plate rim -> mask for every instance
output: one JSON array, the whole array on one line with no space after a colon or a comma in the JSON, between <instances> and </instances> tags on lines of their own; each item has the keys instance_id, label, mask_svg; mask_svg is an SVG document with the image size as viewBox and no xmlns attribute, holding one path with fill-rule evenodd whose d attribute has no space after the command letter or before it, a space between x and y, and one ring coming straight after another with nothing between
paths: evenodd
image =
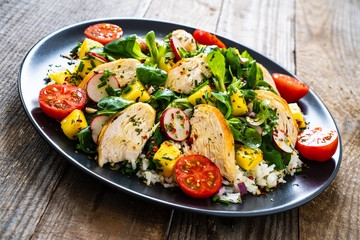
<instances>
[{"instance_id":1,"label":"plate rim","mask_svg":"<svg viewBox=\"0 0 360 240\"><path fill-rule=\"evenodd\" d=\"M332 173L325 183L311 195L308 197L287 205L283 205L272 208L253 211L213 210L197 208L176 204L152 197L119 185L116 183L105 178L99 174L87 168L79 162L72 159L43 132L31 114L25 103L21 81L23 67L28 57L36 47L40 47L43 42L62 32L84 24L91 24L108 21L137 21L159 23L183 27L193 29L197 29L194 27L169 21L147 18L125 17L127 18L104 18L92 19L68 25L52 32L43 37L31 47L23 58L18 75L18 91L25 113L35 129L45 141L63 157L72 164L76 166L89 175L96 178L110 186L137 198L142 200L151 201L151 203L169 208L174 208L183 211L196 213L206 215L226 217L253 217L270 215L294 209L311 201L320 195L332 183L340 168L342 160L342 143L340 133L334 118L324 103L316 93L311 88L310 91L311 95L315 97L316 101L320 102L324 106L332 121L338 133L339 143L339 157ZM280 64L271 59L267 56L257 51L231 39L218 34L215 35L220 38L241 45L250 51L262 56L273 64L275 64L284 69L294 77L301 79Z\"/></svg>"}]
</instances>

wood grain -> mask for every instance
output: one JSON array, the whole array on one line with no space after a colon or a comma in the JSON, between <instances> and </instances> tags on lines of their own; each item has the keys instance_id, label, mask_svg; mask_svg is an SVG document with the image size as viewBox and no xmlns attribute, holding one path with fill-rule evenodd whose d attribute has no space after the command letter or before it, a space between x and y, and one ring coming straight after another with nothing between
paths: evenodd
<instances>
[{"instance_id":1,"label":"wood grain","mask_svg":"<svg viewBox=\"0 0 360 240\"><path fill-rule=\"evenodd\" d=\"M291 71L295 70L294 56L295 38L294 27L294 1L245 1L225 0L223 4L216 32L250 47L268 56L272 57ZM298 239L298 209L294 209L280 214L270 216L240 219L230 218L209 217L179 212L175 212L170 235L171 239Z\"/></svg>"},{"instance_id":2,"label":"wood grain","mask_svg":"<svg viewBox=\"0 0 360 240\"><path fill-rule=\"evenodd\" d=\"M360 186L359 182L360 154L358 149L360 145L360 110L359 106L360 96L360 87L359 70L360 24L359 13L360 5L359 1L298 1L296 11L296 63L299 76L310 85L323 101L332 114L338 126L343 142L343 159L340 170L334 181L326 191L317 198L300 208L300 239L360 239L360 200L359 196Z\"/></svg>"}]
</instances>

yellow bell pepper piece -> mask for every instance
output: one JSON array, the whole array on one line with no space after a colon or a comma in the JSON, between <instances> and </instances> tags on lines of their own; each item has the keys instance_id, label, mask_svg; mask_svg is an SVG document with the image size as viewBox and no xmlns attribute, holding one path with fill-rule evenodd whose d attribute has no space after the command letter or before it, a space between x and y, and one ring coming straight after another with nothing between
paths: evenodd
<instances>
[{"instance_id":1,"label":"yellow bell pepper piece","mask_svg":"<svg viewBox=\"0 0 360 240\"><path fill-rule=\"evenodd\" d=\"M85 57L87 52L90 51L91 48L96 47L102 47L104 46L100 43L96 41L86 38L83 42L80 48L79 53L79 59L81 59Z\"/></svg>"},{"instance_id":2,"label":"yellow bell pepper piece","mask_svg":"<svg viewBox=\"0 0 360 240\"><path fill-rule=\"evenodd\" d=\"M49 77L54 81L55 81L56 84L65 84L63 83L67 84L68 81L64 81L68 78L70 78L71 74L71 73L67 71L63 72L65 71L59 71L61 72L49 73ZM71 85L73 84L68 84Z\"/></svg>"},{"instance_id":3,"label":"yellow bell pepper piece","mask_svg":"<svg viewBox=\"0 0 360 240\"><path fill-rule=\"evenodd\" d=\"M164 170L163 171L163 175L166 177L170 177L174 170L175 165L177 161L181 156L181 153L179 149L171 143L167 141L166 141L161 144L161 145L159 149L155 154L153 158L154 160L158 161L161 165L162 166L157 168Z\"/></svg>"},{"instance_id":4,"label":"yellow bell pepper piece","mask_svg":"<svg viewBox=\"0 0 360 240\"><path fill-rule=\"evenodd\" d=\"M297 123L299 128L305 128L306 126L306 124L302 115L300 107L296 104L298 103L290 103L289 105L291 112Z\"/></svg>"},{"instance_id":5,"label":"yellow bell pepper piece","mask_svg":"<svg viewBox=\"0 0 360 240\"><path fill-rule=\"evenodd\" d=\"M169 72L170 69L175 65L173 61L174 60L171 60L167 61L165 57L162 57L159 62L159 67L160 69L165 71L168 72Z\"/></svg>"},{"instance_id":6,"label":"yellow bell pepper piece","mask_svg":"<svg viewBox=\"0 0 360 240\"><path fill-rule=\"evenodd\" d=\"M78 75L82 77L80 78L85 78L85 77L91 70L100 65L104 63L104 62L94 57L91 56L87 56L83 58L82 57L81 61L76 67Z\"/></svg>"},{"instance_id":7,"label":"yellow bell pepper piece","mask_svg":"<svg viewBox=\"0 0 360 240\"><path fill-rule=\"evenodd\" d=\"M130 83L123 91L122 97L128 100L134 101L137 102L147 102L150 100L150 96L141 82L137 81L134 81Z\"/></svg>"},{"instance_id":8,"label":"yellow bell pepper piece","mask_svg":"<svg viewBox=\"0 0 360 240\"><path fill-rule=\"evenodd\" d=\"M190 96L189 95L188 99L192 105L203 104L207 104L212 106L216 106L216 99L211 93L211 89L209 85L205 85L196 92Z\"/></svg>"},{"instance_id":9,"label":"yellow bell pepper piece","mask_svg":"<svg viewBox=\"0 0 360 240\"><path fill-rule=\"evenodd\" d=\"M231 115L234 116L239 116L243 115L248 112L248 108L246 104L246 102L240 90L236 89L230 96L230 98L231 104L234 110Z\"/></svg>"},{"instance_id":10,"label":"yellow bell pepper piece","mask_svg":"<svg viewBox=\"0 0 360 240\"><path fill-rule=\"evenodd\" d=\"M235 157L238 165L245 170L250 170L263 160L263 152L258 148L253 149L245 145L241 145L243 146L238 147L235 152Z\"/></svg>"},{"instance_id":11,"label":"yellow bell pepper piece","mask_svg":"<svg viewBox=\"0 0 360 240\"><path fill-rule=\"evenodd\" d=\"M88 126L86 119L83 112L80 110L75 110L72 112L66 117L61 121L61 127L64 133L68 138L72 140L76 140L78 137L77 133Z\"/></svg>"}]
</instances>

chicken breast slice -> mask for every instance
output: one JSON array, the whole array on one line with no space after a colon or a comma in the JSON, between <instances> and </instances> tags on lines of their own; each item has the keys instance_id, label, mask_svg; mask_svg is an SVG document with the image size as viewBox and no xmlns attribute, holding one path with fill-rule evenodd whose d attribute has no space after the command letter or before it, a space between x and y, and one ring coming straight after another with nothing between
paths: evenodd
<instances>
[{"instance_id":1,"label":"chicken breast slice","mask_svg":"<svg viewBox=\"0 0 360 240\"><path fill-rule=\"evenodd\" d=\"M136 78L136 70L138 65L141 64L138 60L134 59L120 59L115 61L107 63L102 64L98 66L94 69L88 74L86 76L83 80L79 85L79 87L85 90L86 88L87 83L92 76L95 75L95 72L101 72L105 70L115 73L115 77L116 77L120 85L120 87L123 87L127 85Z\"/></svg>"},{"instance_id":2,"label":"chicken breast slice","mask_svg":"<svg viewBox=\"0 0 360 240\"><path fill-rule=\"evenodd\" d=\"M279 96L280 94L272 77L268 70L262 65L258 63L256 64L261 68L263 73L263 77L264 81L271 85L277 93Z\"/></svg>"},{"instance_id":3,"label":"chicken breast slice","mask_svg":"<svg viewBox=\"0 0 360 240\"><path fill-rule=\"evenodd\" d=\"M191 133L190 138L194 141L190 147L185 143L182 144L185 155L199 154L207 157L219 168L222 176L232 182L235 178L235 169L236 171L234 141L233 136L222 114L217 108L204 104L195 106L194 114L190 120L191 126Z\"/></svg>"},{"instance_id":4,"label":"chicken breast slice","mask_svg":"<svg viewBox=\"0 0 360 240\"><path fill-rule=\"evenodd\" d=\"M189 58L183 59L177 62L170 70L168 74L168 78L164 86L175 92L181 93L188 94L199 85L204 81L204 76L211 77L212 73L207 63L205 55L193 58Z\"/></svg>"},{"instance_id":5,"label":"chicken breast slice","mask_svg":"<svg viewBox=\"0 0 360 240\"><path fill-rule=\"evenodd\" d=\"M124 110L112 116L102 130L99 137L98 154L98 163L100 167L109 162L114 163L120 162L126 160L130 161L135 160L138 158L142 151L147 139L149 139L155 129L154 126L156 116L156 112L148 103L135 103Z\"/></svg>"},{"instance_id":6,"label":"chicken breast slice","mask_svg":"<svg viewBox=\"0 0 360 240\"><path fill-rule=\"evenodd\" d=\"M272 92L268 91L260 90L254 90L257 94L256 99L262 101L269 100L269 107L274 110L279 118L277 125L275 127L276 130L283 130L290 138L292 147L295 148L296 140L297 142L298 130L298 126L296 121L292 114L289 106L287 102L282 98Z\"/></svg>"},{"instance_id":7,"label":"chicken breast slice","mask_svg":"<svg viewBox=\"0 0 360 240\"><path fill-rule=\"evenodd\" d=\"M195 52L197 47L196 46L196 42L192 35L184 30L180 29L179 29L172 32L172 36L176 36L180 41L188 52Z\"/></svg>"}]
</instances>

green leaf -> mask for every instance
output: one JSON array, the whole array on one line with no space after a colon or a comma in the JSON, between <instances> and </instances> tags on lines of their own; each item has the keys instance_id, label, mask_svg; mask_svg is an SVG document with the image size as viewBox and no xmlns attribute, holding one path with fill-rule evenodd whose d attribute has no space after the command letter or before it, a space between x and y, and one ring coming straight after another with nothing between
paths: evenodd
<instances>
[{"instance_id":1,"label":"green leaf","mask_svg":"<svg viewBox=\"0 0 360 240\"><path fill-rule=\"evenodd\" d=\"M268 135L265 137L263 137L263 140L261 145L260 148L263 152L263 154L264 160L268 161L270 165L275 164L275 168L276 170L280 170L285 169L290 160L291 156L291 154L283 152L275 145L273 141L272 136Z\"/></svg>"},{"instance_id":2,"label":"green leaf","mask_svg":"<svg viewBox=\"0 0 360 240\"><path fill-rule=\"evenodd\" d=\"M97 105L98 107L106 110L110 110L117 111L122 109L134 103L134 101L130 101L125 99L121 97L115 96L109 96L100 100L98 104Z\"/></svg>"},{"instance_id":3,"label":"green leaf","mask_svg":"<svg viewBox=\"0 0 360 240\"><path fill-rule=\"evenodd\" d=\"M257 69L257 65L255 61L254 61L251 66L248 72L247 79L246 77L248 88L253 89L254 89L256 83Z\"/></svg>"},{"instance_id":4,"label":"green leaf","mask_svg":"<svg viewBox=\"0 0 360 240\"><path fill-rule=\"evenodd\" d=\"M244 131L244 136L243 143L247 145L248 147L252 148L256 148L260 147L262 142L262 138L261 136L255 129L251 128L246 128L245 133Z\"/></svg>"},{"instance_id":5,"label":"green leaf","mask_svg":"<svg viewBox=\"0 0 360 240\"><path fill-rule=\"evenodd\" d=\"M79 144L76 145L77 149L79 149L85 152L86 153L96 153L96 149L97 145L93 142L91 133L90 126L87 127L79 132L78 133Z\"/></svg>"},{"instance_id":6,"label":"green leaf","mask_svg":"<svg viewBox=\"0 0 360 240\"><path fill-rule=\"evenodd\" d=\"M166 82L168 75L166 71L148 66L143 65L139 65L136 70L136 74L141 83L143 83L145 85L153 85L160 86L164 84Z\"/></svg>"},{"instance_id":7,"label":"green leaf","mask_svg":"<svg viewBox=\"0 0 360 240\"><path fill-rule=\"evenodd\" d=\"M211 91L211 94L217 99L216 103L219 110L221 111L225 118L226 119L230 116L233 110L231 104L229 95L225 93L219 92L215 92Z\"/></svg>"},{"instance_id":8,"label":"green leaf","mask_svg":"<svg viewBox=\"0 0 360 240\"><path fill-rule=\"evenodd\" d=\"M219 92L223 92L226 91L225 82L224 84L226 69L225 58L220 52L216 51L212 51L207 55L206 59L209 66L212 72L215 77L216 78L214 82L216 87Z\"/></svg>"},{"instance_id":9,"label":"green leaf","mask_svg":"<svg viewBox=\"0 0 360 240\"><path fill-rule=\"evenodd\" d=\"M253 110L256 114L255 118L251 118L248 116L246 117L246 121L251 125L255 126L259 126L263 123L264 123L267 118L268 115L267 114L269 101L264 101L262 102L255 99L253 101Z\"/></svg>"},{"instance_id":10,"label":"green leaf","mask_svg":"<svg viewBox=\"0 0 360 240\"><path fill-rule=\"evenodd\" d=\"M131 35L124 38L121 38L113 41L104 46L104 51L108 53L113 54L120 57L129 58L134 58L139 60L148 59L149 57L142 53L141 50L140 46L136 40L136 35Z\"/></svg>"}]
</instances>

